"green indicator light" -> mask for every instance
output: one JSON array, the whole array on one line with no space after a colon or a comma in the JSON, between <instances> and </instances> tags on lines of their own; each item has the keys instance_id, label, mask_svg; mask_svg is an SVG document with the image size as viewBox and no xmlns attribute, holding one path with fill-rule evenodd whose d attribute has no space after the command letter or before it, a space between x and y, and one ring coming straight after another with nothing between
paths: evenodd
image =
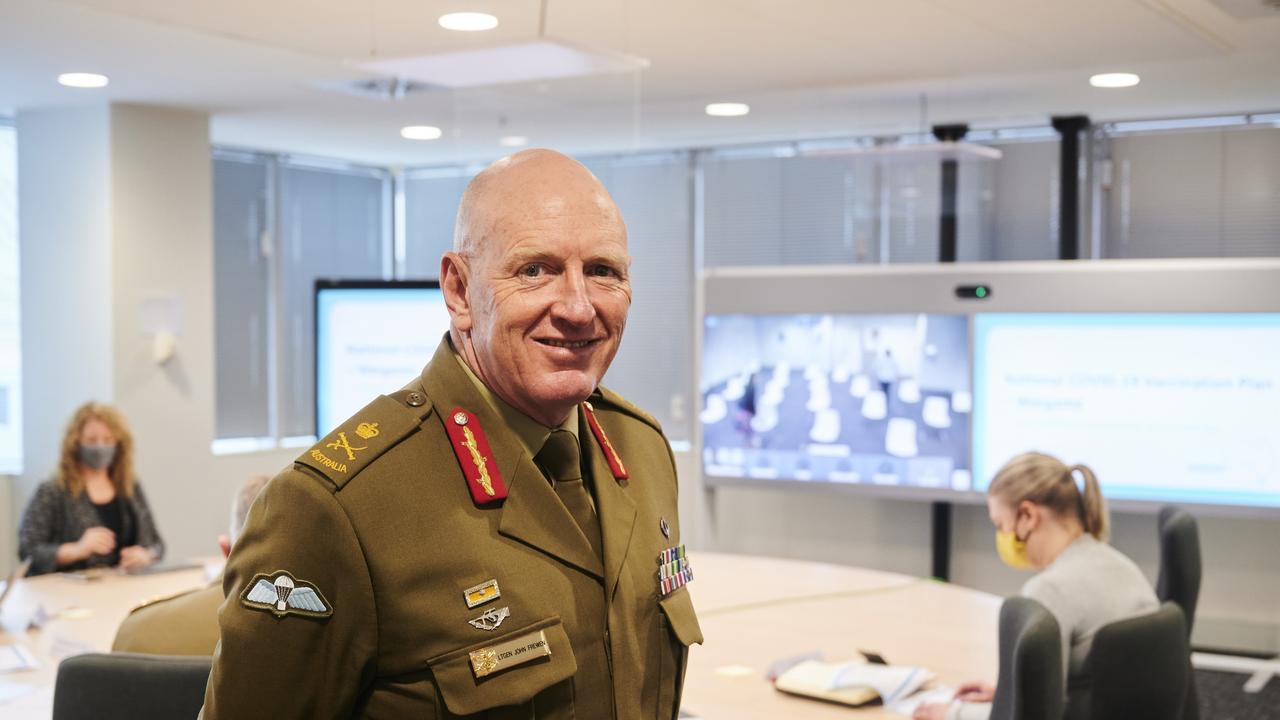
<instances>
[{"instance_id":1,"label":"green indicator light","mask_svg":"<svg viewBox=\"0 0 1280 720\"><path fill-rule=\"evenodd\" d=\"M984 298L987 294L987 290L984 286L980 286L976 288L975 294L979 299Z\"/></svg>"}]
</instances>

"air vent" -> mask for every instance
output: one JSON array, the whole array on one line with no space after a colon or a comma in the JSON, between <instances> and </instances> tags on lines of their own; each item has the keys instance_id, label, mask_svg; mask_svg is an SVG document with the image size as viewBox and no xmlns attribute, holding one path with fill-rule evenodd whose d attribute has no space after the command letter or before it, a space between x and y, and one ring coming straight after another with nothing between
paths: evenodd
<instances>
[{"instance_id":1,"label":"air vent","mask_svg":"<svg viewBox=\"0 0 1280 720\"><path fill-rule=\"evenodd\" d=\"M437 85L394 77L381 77L351 81L330 81L315 83L316 87L327 91L386 101L399 100L407 96L420 94L440 89Z\"/></svg>"},{"instance_id":2,"label":"air vent","mask_svg":"<svg viewBox=\"0 0 1280 720\"><path fill-rule=\"evenodd\" d=\"M1233 17L1243 19L1266 18L1280 17L1280 0L1213 0L1211 1Z\"/></svg>"}]
</instances>

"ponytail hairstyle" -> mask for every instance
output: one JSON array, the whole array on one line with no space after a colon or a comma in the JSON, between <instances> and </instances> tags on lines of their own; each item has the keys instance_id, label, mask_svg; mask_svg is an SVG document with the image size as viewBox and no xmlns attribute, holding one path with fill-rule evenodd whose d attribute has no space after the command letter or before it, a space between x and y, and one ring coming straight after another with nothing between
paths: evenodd
<instances>
[{"instance_id":1,"label":"ponytail hairstyle","mask_svg":"<svg viewBox=\"0 0 1280 720\"><path fill-rule=\"evenodd\" d=\"M1061 517L1077 517L1085 532L1104 543L1109 537L1109 519L1107 507L1096 476L1090 468L1082 464L1068 466L1055 457L1043 453L1029 452L1014 457L999 470L988 488L988 494L999 498L1015 508L1024 500L1046 507ZM1082 487L1077 485L1076 474L1082 478Z\"/></svg>"}]
</instances>

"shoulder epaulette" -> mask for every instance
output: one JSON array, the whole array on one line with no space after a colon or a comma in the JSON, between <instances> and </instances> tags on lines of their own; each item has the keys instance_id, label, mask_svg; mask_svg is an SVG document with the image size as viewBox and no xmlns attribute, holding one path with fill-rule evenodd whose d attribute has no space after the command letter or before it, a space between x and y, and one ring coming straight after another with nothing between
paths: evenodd
<instances>
[{"instance_id":1,"label":"shoulder epaulette","mask_svg":"<svg viewBox=\"0 0 1280 720\"><path fill-rule=\"evenodd\" d=\"M417 380L399 391L378 397L319 441L295 461L325 477L340 489L373 461L413 431L432 413L432 403Z\"/></svg>"},{"instance_id":2,"label":"shoulder epaulette","mask_svg":"<svg viewBox=\"0 0 1280 720\"><path fill-rule=\"evenodd\" d=\"M608 409L620 411L641 421L655 429L659 434L663 433L660 423L650 415L632 404L616 393L599 385L596 392L591 395L590 400L597 409Z\"/></svg>"}]
</instances>

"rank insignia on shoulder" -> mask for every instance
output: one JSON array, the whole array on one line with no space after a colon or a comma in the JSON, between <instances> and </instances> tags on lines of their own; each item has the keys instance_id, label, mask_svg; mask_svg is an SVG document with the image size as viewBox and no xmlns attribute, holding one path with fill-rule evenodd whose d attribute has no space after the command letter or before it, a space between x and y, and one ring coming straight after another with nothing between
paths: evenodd
<instances>
[{"instance_id":1,"label":"rank insignia on shoulder","mask_svg":"<svg viewBox=\"0 0 1280 720\"><path fill-rule=\"evenodd\" d=\"M500 608L491 608L478 617L468 621L472 626L478 629L488 631L492 631L499 627L510 615L509 607L504 606Z\"/></svg>"},{"instance_id":2,"label":"rank insignia on shoulder","mask_svg":"<svg viewBox=\"0 0 1280 720\"><path fill-rule=\"evenodd\" d=\"M279 618L291 614L307 617L326 618L333 614L332 607L317 588L311 583L297 579L285 570L269 574L258 574L249 582L240 597L241 602L246 608L270 612Z\"/></svg>"},{"instance_id":3,"label":"rank insignia on shoulder","mask_svg":"<svg viewBox=\"0 0 1280 720\"><path fill-rule=\"evenodd\" d=\"M499 503L507 497L507 491L493 454L483 430L474 415L456 406L444 419L444 424L457 460L466 480L472 499L477 505L484 506Z\"/></svg>"},{"instance_id":4,"label":"rank insignia on shoulder","mask_svg":"<svg viewBox=\"0 0 1280 720\"><path fill-rule=\"evenodd\" d=\"M592 433L604 454L611 471L616 481L620 482L629 478L629 474L621 458L614 448L595 415L593 405L589 402L582 402L584 415Z\"/></svg>"}]
</instances>

